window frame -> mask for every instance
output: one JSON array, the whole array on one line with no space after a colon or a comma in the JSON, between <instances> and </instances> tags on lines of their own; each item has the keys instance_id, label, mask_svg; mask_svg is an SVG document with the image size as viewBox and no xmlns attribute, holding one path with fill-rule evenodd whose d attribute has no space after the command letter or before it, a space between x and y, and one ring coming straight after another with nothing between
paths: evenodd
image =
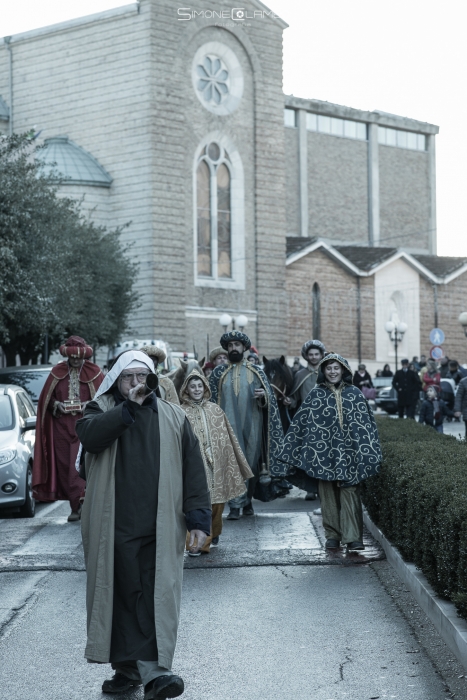
<instances>
[{"instance_id":1,"label":"window frame","mask_svg":"<svg viewBox=\"0 0 467 700\"><path fill-rule=\"evenodd\" d=\"M235 145L229 137L218 131L207 134L199 144L196 150L193 162L193 244L194 256L193 261L195 286L230 289L245 289L245 270L244 177L242 161ZM198 275L198 213L197 190L197 174L199 163L204 160L210 169L210 180L211 192L210 196L211 212L211 276ZM225 164L230 174L230 210L231 278L218 277L218 246L217 235L218 231L217 222L218 214L217 205L217 169L221 164ZM215 142L221 149L221 154L218 161L212 161L204 151L211 142ZM212 167L213 162L216 167Z\"/></svg>"}]
</instances>

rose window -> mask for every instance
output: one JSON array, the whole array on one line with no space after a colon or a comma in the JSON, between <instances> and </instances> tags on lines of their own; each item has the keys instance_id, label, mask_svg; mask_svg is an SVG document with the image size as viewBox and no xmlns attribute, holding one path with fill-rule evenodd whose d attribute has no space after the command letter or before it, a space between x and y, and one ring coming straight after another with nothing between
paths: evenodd
<instances>
[{"instance_id":1,"label":"rose window","mask_svg":"<svg viewBox=\"0 0 467 700\"><path fill-rule=\"evenodd\" d=\"M198 78L197 85L197 89L206 103L217 106L221 104L223 100L229 93L229 73L222 61L218 57L206 55L203 59L201 64L196 65L196 71Z\"/></svg>"}]
</instances>

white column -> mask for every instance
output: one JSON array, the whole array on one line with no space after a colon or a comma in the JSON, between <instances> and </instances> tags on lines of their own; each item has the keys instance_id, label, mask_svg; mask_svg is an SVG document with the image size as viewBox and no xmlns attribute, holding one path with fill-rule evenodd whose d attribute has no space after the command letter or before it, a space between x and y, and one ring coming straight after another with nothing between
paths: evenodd
<instances>
[{"instance_id":1,"label":"white column","mask_svg":"<svg viewBox=\"0 0 467 700\"><path fill-rule=\"evenodd\" d=\"M429 230L429 239L430 253L436 255L437 253L437 232L436 209L436 168L435 145L435 134L425 136L427 139L427 146L429 161L429 175L430 197Z\"/></svg>"},{"instance_id":2,"label":"white column","mask_svg":"<svg viewBox=\"0 0 467 700\"><path fill-rule=\"evenodd\" d=\"M306 237L309 235L308 230L308 154L307 144L306 110L300 109L297 112L298 122L299 154L299 180L300 202L300 235Z\"/></svg>"},{"instance_id":3,"label":"white column","mask_svg":"<svg viewBox=\"0 0 467 700\"><path fill-rule=\"evenodd\" d=\"M369 220L369 246L380 246L380 218L379 183L379 164L378 125L374 123L368 123L368 198Z\"/></svg>"}]
</instances>

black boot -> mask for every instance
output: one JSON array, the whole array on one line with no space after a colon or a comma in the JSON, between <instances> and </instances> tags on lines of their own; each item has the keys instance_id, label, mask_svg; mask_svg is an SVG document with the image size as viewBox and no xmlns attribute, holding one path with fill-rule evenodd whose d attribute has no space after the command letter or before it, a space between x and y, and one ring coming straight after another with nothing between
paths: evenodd
<instances>
[{"instance_id":1,"label":"black boot","mask_svg":"<svg viewBox=\"0 0 467 700\"><path fill-rule=\"evenodd\" d=\"M348 551L358 551L365 550L365 548L364 544L360 541L353 541L355 542L348 543L347 546Z\"/></svg>"},{"instance_id":2,"label":"black boot","mask_svg":"<svg viewBox=\"0 0 467 700\"><path fill-rule=\"evenodd\" d=\"M250 516L254 515L254 510L251 502L243 508L243 515L246 516Z\"/></svg>"},{"instance_id":3,"label":"black boot","mask_svg":"<svg viewBox=\"0 0 467 700\"><path fill-rule=\"evenodd\" d=\"M169 674L171 675L163 675L158 677L146 685L145 688L144 700L164 700L171 698L179 697L184 691L184 683L180 676Z\"/></svg>"},{"instance_id":4,"label":"black boot","mask_svg":"<svg viewBox=\"0 0 467 700\"><path fill-rule=\"evenodd\" d=\"M141 681L133 680L129 678L122 673L116 672L112 679L106 680L103 683L102 688L102 692L106 693L110 693L114 694L126 692L132 688L141 685Z\"/></svg>"},{"instance_id":5,"label":"black boot","mask_svg":"<svg viewBox=\"0 0 467 700\"><path fill-rule=\"evenodd\" d=\"M240 517L240 509L231 507L230 510L230 511L227 517L228 520L238 520Z\"/></svg>"}]
</instances>

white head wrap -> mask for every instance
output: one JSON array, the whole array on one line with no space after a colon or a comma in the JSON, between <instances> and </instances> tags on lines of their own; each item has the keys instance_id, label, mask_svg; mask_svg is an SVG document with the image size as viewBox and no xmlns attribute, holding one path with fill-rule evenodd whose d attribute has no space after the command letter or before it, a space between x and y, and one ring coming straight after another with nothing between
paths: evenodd
<instances>
[{"instance_id":1,"label":"white head wrap","mask_svg":"<svg viewBox=\"0 0 467 700\"><path fill-rule=\"evenodd\" d=\"M93 400L105 393L112 387L122 371L131 367L136 369L144 367L149 369L151 373L155 373L154 362L149 356L142 352L137 350L123 352L110 371L108 372L96 393ZM79 473L80 465L80 460L82 452L82 445L80 444L75 464L76 469Z\"/></svg>"},{"instance_id":2,"label":"white head wrap","mask_svg":"<svg viewBox=\"0 0 467 700\"><path fill-rule=\"evenodd\" d=\"M135 367L135 369L144 367L149 369L153 374L155 371L153 360L146 354L138 350L132 350L122 353L122 354L112 368L107 374L97 391L94 397L94 400L106 392L111 388L122 372L126 369Z\"/></svg>"}]
</instances>

